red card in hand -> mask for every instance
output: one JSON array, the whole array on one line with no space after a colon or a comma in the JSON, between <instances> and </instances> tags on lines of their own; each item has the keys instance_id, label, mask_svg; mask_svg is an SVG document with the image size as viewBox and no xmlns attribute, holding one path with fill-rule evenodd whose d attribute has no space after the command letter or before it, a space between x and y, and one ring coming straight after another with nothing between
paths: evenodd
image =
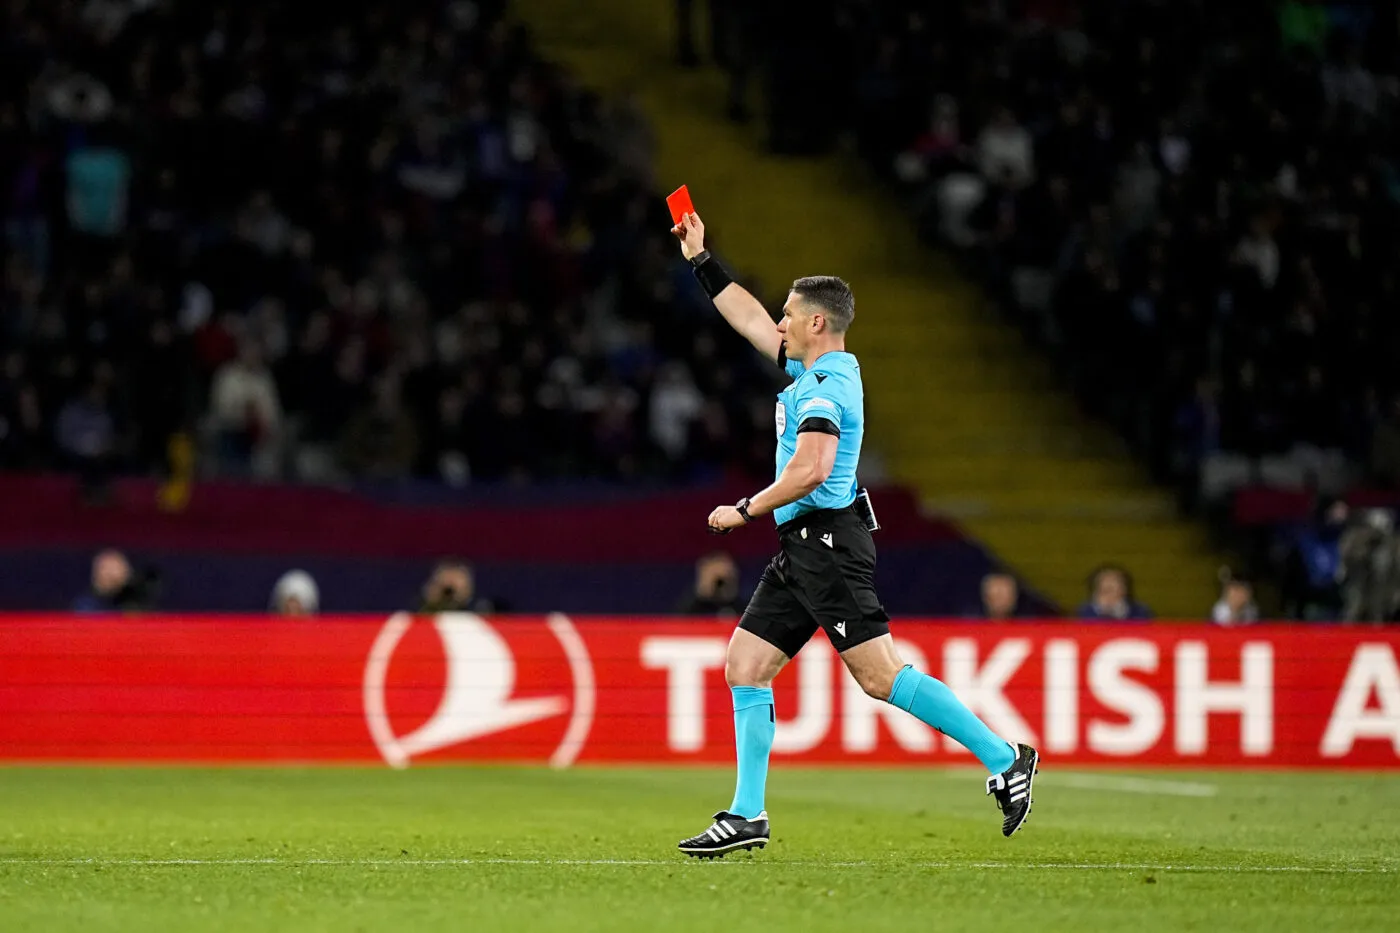
<instances>
[{"instance_id":1,"label":"red card in hand","mask_svg":"<svg viewBox=\"0 0 1400 933\"><path fill-rule=\"evenodd\" d=\"M679 224L684 214L695 212L687 186L683 185L667 196L667 202L674 224Z\"/></svg>"}]
</instances>

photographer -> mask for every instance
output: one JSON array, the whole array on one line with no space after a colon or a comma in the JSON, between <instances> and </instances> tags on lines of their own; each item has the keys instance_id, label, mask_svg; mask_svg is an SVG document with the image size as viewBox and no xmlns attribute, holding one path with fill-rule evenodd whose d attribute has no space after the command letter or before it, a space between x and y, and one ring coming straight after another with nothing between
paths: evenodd
<instances>
[{"instance_id":1,"label":"photographer","mask_svg":"<svg viewBox=\"0 0 1400 933\"><path fill-rule=\"evenodd\" d=\"M1220 597L1212 608L1211 617L1215 624L1227 627L1252 624L1259 621L1259 610L1255 602L1252 582L1245 577L1237 574L1227 568L1223 568L1220 575L1221 583Z\"/></svg>"},{"instance_id":2,"label":"photographer","mask_svg":"<svg viewBox=\"0 0 1400 933\"><path fill-rule=\"evenodd\" d=\"M473 568L463 561L451 560L441 562L437 565L423 587L422 598L418 611L422 614L434 614L444 612L464 612L487 613L508 611L498 600L477 596Z\"/></svg>"},{"instance_id":3,"label":"photographer","mask_svg":"<svg viewBox=\"0 0 1400 933\"><path fill-rule=\"evenodd\" d=\"M1084 620L1107 621L1144 621L1152 618L1152 611L1135 599L1132 577L1125 568L1106 563L1097 568L1088 579L1089 600L1077 609L1077 617Z\"/></svg>"},{"instance_id":4,"label":"photographer","mask_svg":"<svg viewBox=\"0 0 1400 933\"><path fill-rule=\"evenodd\" d=\"M80 613L97 613L114 612L133 613L147 611L155 606L160 575L154 568L147 568L138 575L122 551L109 549L98 553L93 559L89 591L74 600L73 611Z\"/></svg>"},{"instance_id":5,"label":"photographer","mask_svg":"<svg viewBox=\"0 0 1400 933\"><path fill-rule=\"evenodd\" d=\"M696 565L696 577L694 589L683 596L676 608L677 614L692 615L718 615L725 616L738 615L742 607L739 595L739 574L737 565L726 552L714 552L701 558Z\"/></svg>"},{"instance_id":6,"label":"photographer","mask_svg":"<svg viewBox=\"0 0 1400 933\"><path fill-rule=\"evenodd\" d=\"M1285 558L1282 584L1283 612L1287 618L1309 621L1334 620L1341 617L1343 602L1341 583L1344 573L1340 547L1341 538L1350 526L1350 512L1347 502L1339 499L1326 502L1319 506L1315 520L1294 532Z\"/></svg>"},{"instance_id":7,"label":"photographer","mask_svg":"<svg viewBox=\"0 0 1400 933\"><path fill-rule=\"evenodd\" d=\"M1340 550L1343 572L1342 590L1344 603L1343 617L1346 622L1385 622L1395 620L1400 603L1400 543L1395 534L1394 519L1390 512L1382 509L1368 509L1341 535Z\"/></svg>"}]
</instances>

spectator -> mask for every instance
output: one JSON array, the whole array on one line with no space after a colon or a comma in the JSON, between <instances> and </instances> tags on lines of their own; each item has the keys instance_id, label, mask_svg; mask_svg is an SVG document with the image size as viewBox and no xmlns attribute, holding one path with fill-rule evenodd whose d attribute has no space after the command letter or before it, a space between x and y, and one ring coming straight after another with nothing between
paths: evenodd
<instances>
[{"instance_id":1,"label":"spectator","mask_svg":"<svg viewBox=\"0 0 1400 933\"><path fill-rule=\"evenodd\" d=\"M386 375L375 382L371 404L353 416L346 427L341 446L343 464L352 476L369 479L401 479L408 475L417 457L419 443L417 430L412 418L402 405L400 387L395 377Z\"/></svg>"},{"instance_id":2,"label":"spectator","mask_svg":"<svg viewBox=\"0 0 1400 933\"><path fill-rule=\"evenodd\" d=\"M1234 262L1252 271L1257 285L1266 290L1272 290L1277 282L1280 274L1281 256L1278 244L1271 232L1268 219L1260 215L1251 222L1250 232L1239 241L1232 258Z\"/></svg>"},{"instance_id":3,"label":"spectator","mask_svg":"<svg viewBox=\"0 0 1400 933\"><path fill-rule=\"evenodd\" d=\"M1020 594L1018 581L1012 574L1000 572L986 574L981 582L981 614L984 619L991 621L1001 621L1015 619L1020 613Z\"/></svg>"},{"instance_id":4,"label":"spectator","mask_svg":"<svg viewBox=\"0 0 1400 933\"><path fill-rule=\"evenodd\" d=\"M1343 619L1349 622L1385 622L1394 621L1400 608L1400 541L1395 532L1393 515L1384 509L1369 509L1359 515L1341 536L1340 551L1343 570L1342 588L1344 600Z\"/></svg>"},{"instance_id":5,"label":"spectator","mask_svg":"<svg viewBox=\"0 0 1400 933\"><path fill-rule=\"evenodd\" d=\"M99 145L78 147L68 158L66 168L68 183L67 201L68 219L73 230L96 237L115 237L124 231L127 223L127 208L130 161L124 152L112 147Z\"/></svg>"},{"instance_id":6,"label":"spectator","mask_svg":"<svg viewBox=\"0 0 1400 933\"><path fill-rule=\"evenodd\" d=\"M708 615L731 616L738 615L742 608L739 592L739 570L732 557L723 552L713 552L697 560L694 586L678 603L676 613L686 615Z\"/></svg>"},{"instance_id":7,"label":"spectator","mask_svg":"<svg viewBox=\"0 0 1400 933\"><path fill-rule=\"evenodd\" d=\"M1136 232L1145 229L1154 221L1158 205L1161 177L1148 145L1143 141L1133 147L1132 154L1118 169L1114 206L1125 229Z\"/></svg>"},{"instance_id":8,"label":"spectator","mask_svg":"<svg viewBox=\"0 0 1400 933\"><path fill-rule=\"evenodd\" d=\"M1279 6L1279 27L1285 50L1297 48L1305 50L1320 59L1324 53L1329 29L1329 20L1327 8L1320 0L1287 0Z\"/></svg>"},{"instance_id":9,"label":"spectator","mask_svg":"<svg viewBox=\"0 0 1400 933\"><path fill-rule=\"evenodd\" d=\"M1318 519L1293 533L1285 558L1282 582L1283 611L1290 618L1305 620L1324 620L1339 618L1342 607L1341 583L1344 573L1341 559L1340 540L1348 525L1350 510L1345 500L1335 500L1324 505L1319 511Z\"/></svg>"},{"instance_id":10,"label":"spectator","mask_svg":"<svg viewBox=\"0 0 1400 933\"><path fill-rule=\"evenodd\" d=\"M69 466L79 474L85 492L90 498L102 495L108 474L114 465L116 442L115 424L107 402L107 390L101 381L94 379L81 395L68 402L60 412L55 426L56 444Z\"/></svg>"},{"instance_id":11,"label":"spectator","mask_svg":"<svg viewBox=\"0 0 1400 933\"><path fill-rule=\"evenodd\" d=\"M460 388L450 387L439 396L434 416L428 420L428 435L421 455L428 460L424 473L435 474L446 484L455 487L467 486L472 476L472 465L467 453L470 437L466 420L467 402L466 395Z\"/></svg>"},{"instance_id":12,"label":"spectator","mask_svg":"<svg viewBox=\"0 0 1400 933\"><path fill-rule=\"evenodd\" d=\"M74 601L73 610L80 613L94 613L115 612L130 613L148 611L154 607L159 576L153 571L146 571L141 577L136 574L126 556L119 550L110 549L99 552L93 559L91 573L90 590Z\"/></svg>"},{"instance_id":13,"label":"spectator","mask_svg":"<svg viewBox=\"0 0 1400 933\"><path fill-rule=\"evenodd\" d=\"M1197 380L1194 395L1179 406L1174 419L1175 434L1172 465L1175 475L1183 481L1183 493L1188 501L1193 501L1198 487L1201 464L1211 454L1219 449L1221 438L1221 409L1219 397L1219 388L1213 380L1206 376Z\"/></svg>"},{"instance_id":14,"label":"spectator","mask_svg":"<svg viewBox=\"0 0 1400 933\"><path fill-rule=\"evenodd\" d=\"M1115 565L1104 565L1095 570L1089 579L1089 600L1078 608L1076 614L1079 619L1102 621L1147 620L1152 618L1152 613L1147 607L1137 602L1134 597L1131 577L1126 570Z\"/></svg>"},{"instance_id":15,"label":"spectator","mask_svg":"<svg viewBox=\"0 0 1400 933\"><path fill-rule=\"evenodd\" d=\"M319 612L319 590L313 577L307 572L300 570L292 570L283 574L277 581L272 591L269 608L276 615L291 617L314 616Z\"/></svg>"},{"instance_id":16,"label":"spectator","mask_svg":"<svg viewBox=\"0 0 1400 933\"><path fill-rule=\"evenodd\" d=\"M696 387L685 364L677 361L666 364L662 369L652 393L650 404L649 423L652 440L672 463L678 464L685 460L691 426L702 411L704 399Z\"/></svg>"},{"instance_id":17,"label":"spectator","mask_svg":"<svg viewBox=\"0 0 1400 933\"><path fill-rule=\"evenodd\" d=\"M1224 626L1233 626L1251 624L1258 621L1259 615L1258 608L1254 601L1252 584L1246 579L1226 571L1222 584L1221 596L1212 609L1211 615L1213 623Z\"/></svg>"},{"instance_id":18,"label":"spectator","mask_svg":"<svg viewBox=\"0 0 1400 933\"><path fill-rule=\"evenodd\" d=\"M282 410L277 388L270 371L266 367L262 348L253 339L245 339L236 358L222 365L215 374L210 394L209 417L211 428L216 436L220 467L224 472L268 478L277 476L280 472L279 449Z\"/></svg>"},{"instance_id":19,"label":"spectator","mask_svg":"<svg viewBox=\"0 0 1400 933\"><path fill-rule=\"evenodd\" d=\"M479 596L476 591L474 570L468 563L449 559L436 565L423 587L422 598L418 611L423 614L433 614L445 612L464 612L487 613L506 611L505 607L497 600Z\"/></svg>"},{"instance_id":20,"label":"spectator","mask_svg":"<svg viewBox=\"0 0 1400 933\"><path fill-rule=\"evenodd\" d=\"M979 135L976 146L977 168L987 181L1001 183L1012 189L1024 189L1034 178L1035 171L1033 139L1026 128L1017 122L1015 113L1009 107L1003 107Z\"/></svg>"},{"instance_id":21,"label":"spectator","mask_svg":"<svg viewBox=\"0 0 1400 933\"><path fill-rule=\"evenodd\" d=\"M45 453L51 442L44 435L44 426L38 391L31 384L17 386L11 398L0 397L0 469L33 470L44 464L47 459Z\"/></svg>"},{"instance_id":22,"label":"spectator","mask_svg":"<svg viewBox=\"0 0 1400 933\"><path fill-rule=\"evenodd\" d=\"M906 181L921 181L931 178L940 178L952 171L963 168L966 155L961 133L959 104L955 98L947 94L940 94L934 100L925 131L913 141L912 145L901 153L897 162L899 176Z\"/></svg>"}]
</instances>

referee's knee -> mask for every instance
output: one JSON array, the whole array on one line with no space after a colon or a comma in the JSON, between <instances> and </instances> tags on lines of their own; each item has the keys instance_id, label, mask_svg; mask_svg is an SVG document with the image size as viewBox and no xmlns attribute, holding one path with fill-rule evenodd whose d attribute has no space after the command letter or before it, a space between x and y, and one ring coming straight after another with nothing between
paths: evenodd
<instances>
[{"instance_id":1,"label":"referee's knee","mask_svg":"<svg viewBox=\"0 0 1400 933\"><path fill-rule=\"evenodd\" d=\"M762 654L757 653L731 650L726 657L725 674L727 684L731 687L769 687L782 664Z\"/></svg>"},{"instance_id":2,"label":"referee's knee","mask_svg":"<svg viewBox=\"0 0 1400 933\"><path fill-rule=\"evenodd\" d=\"M725 672L726 681L729 687L762 687L771 685L771 678L764 680L760 664L739 659L726 659Z\"/></svg>"},{"instance_id":3,"label":"referee's knee","mask_svg":"<svg viewBox=\"0 0 1400 933\"><path fill-rule=\"evenodd\" d=\"M872 698L882 701L889 701L892 692L894 681L899 671L899 668L887 669L883 667L878 669L861 671L856 677L857 681L865 693Z\"/></svg>"},{"instance_id":4,"label":"referee's knee","mask_svg":"<svg viewBox=\"0 0 1400 933\"><path fill-rule=\"evenodd\" d=\"M725 673L727 684L731 687L770 687L773 680L789 658L775 646L742 629L737 629L727 648L725 660Z\"/></svg>"}]
</instances>

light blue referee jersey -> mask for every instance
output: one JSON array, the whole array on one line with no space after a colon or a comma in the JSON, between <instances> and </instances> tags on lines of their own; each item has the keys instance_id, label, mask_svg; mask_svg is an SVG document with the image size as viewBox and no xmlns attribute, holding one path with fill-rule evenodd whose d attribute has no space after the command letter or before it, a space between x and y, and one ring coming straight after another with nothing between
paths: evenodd
<instances>
[{"instance_id":1,"label":"light blue referee jersey","mask_svg":"<svg viewBox=\"0 0 1400 933\"><path fill-rule=\"evenodd\" d=\"M812 510L847 507L855 500L857 485L857 471L864 429L863 388L858 361L853 354L843 351L833 351L822 354L810 369L804 369L802 362L787 360L784 369L795 380L778 396L776 410L776 475L780 475L796 451L799 427L809 419L822 419L839 431L837 451L833 468L827 479L809 495L776 510L775 519L780 525Z\"/></svg>"}]
</instances>

